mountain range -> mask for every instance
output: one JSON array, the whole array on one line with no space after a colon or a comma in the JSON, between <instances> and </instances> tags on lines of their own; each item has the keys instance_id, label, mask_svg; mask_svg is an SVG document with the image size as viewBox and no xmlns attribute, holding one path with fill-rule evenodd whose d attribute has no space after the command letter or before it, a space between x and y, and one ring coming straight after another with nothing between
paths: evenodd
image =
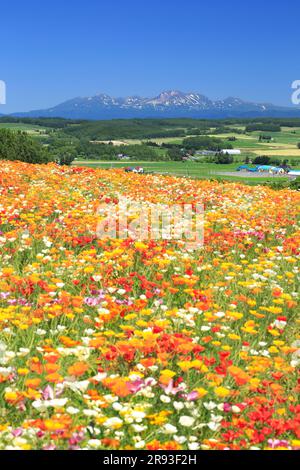
<instances>
[{"instance_id":1,"label":"mountain range","mask_svg":"<svg viewBox=\"0 0 300 470\"><path fill-rule=\"evenodd\" d=\"M92 119L133 118L172 118L185 117L196 118L265 117L300 117L300 107L284 107L278 106L268 103L257 103L245 101L238 98L230 97L223 100L211 100L202 94L196 93L186 93L175 90L164 91L157 96L152 98L146 98L138 96L132 96L121 98L115 98L105 94L100 94L90 97L79 97L66 101L51 108L11 114L12 116L25 117L58 117L74 119Z\"/></svg>"}]
</instances>

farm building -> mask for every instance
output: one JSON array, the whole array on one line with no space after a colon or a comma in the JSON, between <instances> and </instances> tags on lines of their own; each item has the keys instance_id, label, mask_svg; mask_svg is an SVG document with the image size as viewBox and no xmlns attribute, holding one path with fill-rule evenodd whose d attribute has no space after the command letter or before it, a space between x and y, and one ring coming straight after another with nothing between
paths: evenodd
<instances>
[{"instance_id":1,"label":"farm building","mask_svg":"<svg viewBox=\"0 0 300 470\"><path fill-rule=\"evenodd\" d=\"M211 155L215 155L216 153L216 151L206 150L199 150L195 152L195 155L205 155L203 156Z\"/></svg>"},{"instance_id":2,"label":"farm building","mask_svg":"<svg viewBox=\"0 0 300 470\"><path fill-rule=\"evenodd\" d=\"M241 154L241 150L237 149L222 149L221 152L222 154L235 155L239 155Z\"/></svg>"}]
</instances>

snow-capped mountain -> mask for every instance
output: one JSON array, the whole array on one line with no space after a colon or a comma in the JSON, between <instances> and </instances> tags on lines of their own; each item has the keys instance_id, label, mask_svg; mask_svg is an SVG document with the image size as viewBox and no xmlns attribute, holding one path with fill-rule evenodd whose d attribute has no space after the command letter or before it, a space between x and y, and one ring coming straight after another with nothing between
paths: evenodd
<instances>
[{"instance_id":1,"label":"snow-capped mountain","mask_svg":"<svg viewBox=\"0 0 300 470\"><path fill-rule=\"evenodd\" d=\"M90 97L78 97L64 102L52 108L41 110L32 111L27 113L14 113L15 116L40 117L58 117L78 119L100 119L123 118L184 117L203 118L242 117L253 117L270 116L275 117L300 116L300 108L279 107L268 103L257 103L247 102L235 97L230 97L223 100L212 100L201 94L192 92L186 93L175 90L163 91L163 92L152 98L147 98L136 96L131 96L123 98L115 98L105 94L100 94Z\"/></svg>"}]
</instances>

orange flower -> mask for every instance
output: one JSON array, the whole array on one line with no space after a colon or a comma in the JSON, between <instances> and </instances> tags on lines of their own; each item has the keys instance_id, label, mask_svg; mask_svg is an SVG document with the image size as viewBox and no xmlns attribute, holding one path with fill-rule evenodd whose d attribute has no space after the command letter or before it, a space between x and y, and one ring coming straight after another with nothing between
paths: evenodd
<instances>
[{"instance_id":1,"label":"orange flower","mask_svg":"<svg viewBox=\"0 0 300 470\"><path fill-rule=\"evenodd\" d=\"M275 297L280 297L282 294L282 292L280 288L274 288L272 292L272 295Z\"/></svg>"},{"instance_id":2,"label":"orange flower","mask_svg":"<svg viewBox=\"0 0 300 470\"><path fill-rule=\"evenodd\" d=\"M244 371L238 367L237 367L233 365L231 366L229 366L227 370L228 370L229 374L234 378L238 386L239 385L243 385L250 381L251 377Z\"/></svg>"},{"instance_id":3,"label":"orange flower","mask_svg":"<svg viewBox=\"0 0 300 470\"><path fill-rule=\"evenodd\" d=\"M42 379L36 378L30 378L32 379L27 379L25 382L25 386L29 388L36 389L40 386L41 380Z\"/></svg>"},{"instance_id":4,"label":"orange flower","mask_svg":"<svg viewBox=\"0 0 300 470\"><path fill-rule=\"evenodd\" d=\"M52 373L51 373L47 375L46 376L46 380L51 383L58 383L63 381L63 377L59 374L56 372Z\"/></svg>"},{"instance_id":5,"label":"orange flower","mask_svg":"<svg viewBox=\"0 0 300 470\"><path fill-rule=\"evenodd\" d=\"M32 372L36 372L38 374L42 374L43 370L43 366L40 361L37 357L34 357L30 360L29 365L30 369Z\"/></svg>"},{"instance_id":6,"label":"orange flower","mask_svg":"<svg viewBox=\"0 0 300 470\"><path fill-rule=\"evenodd\" d=\"M59 358L59 354L52 352L50 353L45 355L45 360L49 363L53 363L57 362L57 361Z\"/></svg>"},{"instance_id":7,"label":"orange flower","mask_svg":"<svg viewBox=\"0 0 300 470\"><path fill-rule=\"evenodd\" d=\"M84 374L87 371L89 367L88 366L85 362L82 362L78 361L68 368L68 374L71 375L76 376L80 376Z\"/></svg>"},{"instance_id":8,"label":"orange flower","mask_svg":"<svg viewBox=\"0 0 300 470\"><path fill-rule=\"evenodd\" d=\"M103 445L104 446L109 448L110 449L117 449L120 445L120 441L116 439L108 438L103 438L101 441Z\"/></svg>"},{"instance_id":9,"label":"orange flower","mask_svg":"<svg viewBox=\"0 0 300 470\"><path fill-rule=\"evenodd\" d=\"M89 345L90 347L99 348L104 344L105 340L103 337L96 337L98 338L94 338L90 340Z\"/></svg>"},{"instance_id":10,"label":"orange flower","mask_svg":"<svg viewBox=\"0 0 300 470\"><path fill-rule=\"evenodd\" d=\"M45 370L47 374L51 374L58 371L59 369L59 365L54 363L47 363L45 366Z\"/></svg>"},{"instance_id":11,"label":"orange flower","mask_svg":"<svg viewBox=\"0 0 300 470\"><path fill-rule=\"evenodd\" d=\"M148 357L150 358L141 359L140 362L143 366L147 368L147 367L151 367L151 366L155 365L156 360L154 359L156 358Z\"/></svg>"},{"instance_id":12,"label":"orange flower","mask_svg":"<svg viewBox=\"0 0 300 470\"><path fill-rule=\"evenodd\" d=\"M80 342L78 341L73 340L70 338L66 336L61 336L59 339L62 344L67 347L73 347L80 344Z\"/></svg>"},{"instance_id":13,"label":"orange flower","mask_svg":"<svg viewBox=\"0 0 300 470\"><path fill-rule=\"evenodd\" d=\"M131 393L128 386L128 380L127 380L123 378L107 378L102 381L103 385L108 388L116 395L120 397L125 397L131 394Z\"/></svg>"}]
</instances>

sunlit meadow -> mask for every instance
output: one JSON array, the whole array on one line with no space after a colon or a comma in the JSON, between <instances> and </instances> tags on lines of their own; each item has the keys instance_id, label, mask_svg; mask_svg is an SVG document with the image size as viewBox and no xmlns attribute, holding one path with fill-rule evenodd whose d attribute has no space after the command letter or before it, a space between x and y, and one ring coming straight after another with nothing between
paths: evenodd
<instances>
[{"instance_id":1,"label":"sunlit meadow","mask_svg":"<svg viewBox=\"0 0 300 470\"><path fill-rule=\"evenodd\" d=\"M299 214L300 193L289 189L278 191L262 186L251 187L238 183L223 183L162 176L127 174L120 170L60 167L55 165L32 165L15 162L0 162L0 248L1 252L0 275L0 449L192 449L300 449L300 412L297 370L300 362L299 318L297 314L298 266L300 231L296 221ZM188 250L180 241L100 238L96 235L98 204L116 204L123 195L146 204L203 204L205 213L204 246L196 250Z\"/></svg>"}]
</instances>

